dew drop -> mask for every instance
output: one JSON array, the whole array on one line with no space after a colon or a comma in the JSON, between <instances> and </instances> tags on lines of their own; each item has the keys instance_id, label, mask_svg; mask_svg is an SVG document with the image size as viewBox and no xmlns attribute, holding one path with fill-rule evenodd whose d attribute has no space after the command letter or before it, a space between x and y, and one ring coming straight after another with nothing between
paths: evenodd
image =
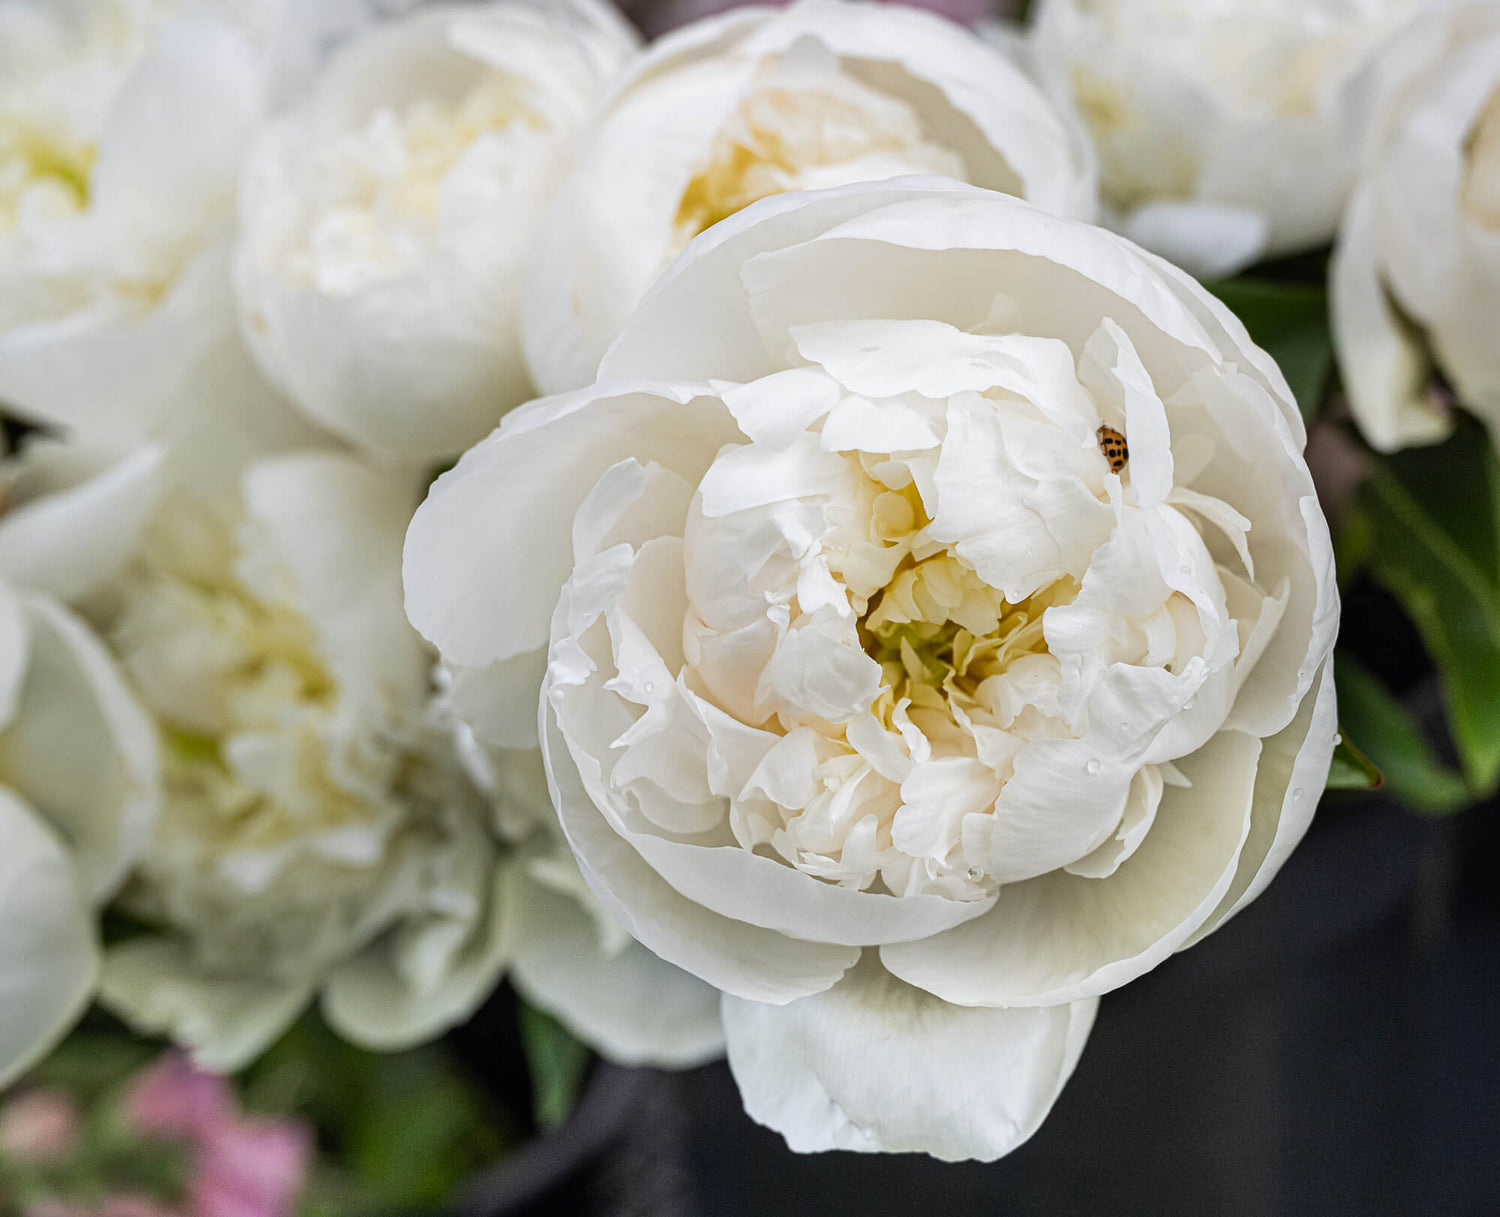
<instances>
[{"instance_id":1,"label":"dew drop","mask_svg":"<svg viewBox=\"0 0 1500 1217\"><path fill-rule=\"evenodd\" d=\"M1090 759L1085 766L1087 773L1091 775L1095 775L1099 773L1101 768L1100 762L1096 759Z\"/></svg>"},{"instance_id":2,"label":"dew drop","mask_svg":"<svg viewBox=\"0 0 1500 1217\"><path fill-rule=\"evenodd\" d=\"M1305 797L1305 792L1301 787L1293 789L1292 796L1294 802L1298 803L1302 802Z\"/></svg>"},{"instance_id":3,"label":"dew drop","mask_svg":"<svg viewBox=\"0 0 1500 1217\"><path fill-rule=\"evenodd\" d=\"M653 694L655 685L653 681L648 680L643 683L643 692L648 695Z\"/></svg>"},{"instance_id":4,"label":"dew drop","mask_svg":"<svg viewBox=\"0 0 1500 1217\"><path fill-rule=\"evenodd\" d=\"M1184 575L1188 575L1192 573L1192 568L1190 564L1184 563L1179 566L1179 572Z\"/></svg>"},{"instance_id":5,"label":"dew drop","mask_svg":"<svg viewBox=\"0 0 1500 1217\"><path fill-rule=\"evenodd\" d=\"M1196 695L1189 697L1184 704L1184 710L1192 710L1196 707L1197 701Z\"/></svg>"},{"instance_id":6,"label":"dew drop","mask_svg":"<svg viewBox=\"0 0 1500 1217\"><path fill-rule=\"evenodd\" d=\"M1343 743L1342 733L1336 733L1334 737L1334 741L1335 748Z\"/></svg>"},{"instance_id":7,"label":"dew drop","mask_svg":"<svg viewBox=\"0 0 1500 1217\"><path fill-rule=\"evenodd\" d=\"M984 879L985 873L982 869L976 866L971 866L966 872L966 879L972 883L977 883Z\"/></svg>"}]
</instances>

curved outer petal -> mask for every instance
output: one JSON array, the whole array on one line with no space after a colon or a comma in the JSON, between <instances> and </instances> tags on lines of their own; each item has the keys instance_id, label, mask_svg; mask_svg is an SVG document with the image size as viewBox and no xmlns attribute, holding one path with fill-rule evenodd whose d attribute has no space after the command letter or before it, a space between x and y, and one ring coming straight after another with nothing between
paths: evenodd
<instances>
[{"instance_id":1,"label":"curved outer petal","mask_svg":"<svg viewBox=\"0 0 1500 1217\"><path fill-rule=\"evenodd\" d=\"M481 7L435 8L377 27L345 48L329 65L306 107L270 126L251 150L241 179L241 233L234 261L244 338L271 379L320 425L387 458L408 462L448 457L473 443L531 391L520 350L519 297L523 263L536 225L557 187L568 146L603 83L632 47L625 25L592 3L542 4L513 0ZM446 101L489 69L522 76L518 89L550 125L495 150L477 138L439 183L432 239L409 267L348 289L326 290L291 267L325 173L329 144L418 100Z\"/></svg>"},{"instance_id":2,"label":"curved outer petal","mask_svg":"<svg viewBox=\"0 0 1500 1217\"><path fill-rule=\"evenodd\" d=\"M870 279L828 284L796 302L807 312L768 314L760 301L772 284L778 253L794 261L797 246L828 243L835 236L913 250L1014 251L1078 275L1076 296L1059 300L1055 315L1027 319L1063 324L1073 317L1080 347L1097 326L1102 304L1128 335L1154 373L1164 340L1217 363L1227 352L1273 395L1300 450L1306 433L1294 398L1274 361L1253 343L1240 320L1182 270L1099 230L1049 215L1022 202L944 179L914 177L761 200L717 225L690 245L647 295L599 367L600 381L646 377L748 381L781 369L788 348L785 328L818 320L908 316L966 326L985 320L1000 282L977 272L958 279L942 264L933 273L951 280L952 301L883 274L873 298Z\"/></svg>"},{"instance_id":3,"label":"curved outer petal","mask_svg":"<svg viewBox=\"0 0 1500 1217\"><path fill-rule=\"evenodd\" d=\"M615 91L605 115L549 215L529 271L524 323L528 364L542 390L554 393L584 385L638 298L656 277L674 240L680 198L709 155L718 132L766 63L813 43L836 58L848 75L914 107L929 139L961 156L968 179L983 187L1020 195L1051 211L1092 220L1098 208L1093 152L1077 127L1059 115L1020 69L983 41L929 13L898 6L851 4L836 0L805 0L787 10L737 9L681 28L654 44Z\"/></svg>"},{"instance_id":4,"label":"curved outer petal","mask_svg":"<svg viewBox=\"0 0 1500 1217\"><path fill-rule=\"evenodd\" d=\"M143 1035L164 1035L189 1050L200 1067L216 1072L233 1072L248 1065L292 1024L312 996L309 988L301 985L214 975L197 966L185 944L162 938L134 938L107 950L98 999Z\"/></svg>"},{"instance_id":5,"label":"curved outer petal","mask_svg":"<svg viewBox=\"0 0 1500 1217\"><path fill-rule=\"evenodd\" d=\"M42 484L35 494L0 514L0 575L16 585L40 590L66 602L78 600L110 580L129 559L165 487L162 473L165 451L157 444L145 444L87 473L77 484L52 486L54 470L65 477L72 454L64 444L43 443L27 448L16 461L23 490L33 476Z\"/></svg>"},{"instance_id":6,"label":"curved outer petal","mask_svg":"<svg viewBox=\"0 0 1500 1217\"><path fill-rule=\"evenodd\" d=\"M570 1031L609 1059L622 1064L677 1068L697 1066L723 1054L724 1038L717 990L632 941L613 954L602 946L598 925L578 901L534 881L517 865L509 878L512 894L508 914L516 945L509 979L528 1001L554 1014Z\"/></svg>"},{"instance_id":7,"label":"curved outer petal","mask_svg":"<svg viewBox=\"0 0 1500 1217\"><path fill-rule=\"evenodd\" d=\"M485 915L476 935L436 984L417 988L401 976L390 957L387 943L377 943L333 972L323 992L321 1010L331 1026L345 1038L373 1051L398 1051L429 1040L469 1018L490 995L514 949L515 934L504 893L509 880L497 866L488 897Z\"/></svg>"},{"instance_id":8,"label":"curved outer petal","mask_svg":"<svg viewBox=\"0 0 1500 1217\"><path fill-rule=\"evenodd\" d=\"M453 663L474 669L545 646L554 605L572 564L571 532L574 515L604 471L630 455L657 461L695 482L722 445L739 434L724 408L700 400L711 396L706 389L689 385L617 383L537 402L509 416L499 430L465 454L456 467L437 479L412 521L406 537L403 575L409 621Z\"/></svg>"},{"instance_id":9,"label":"curved outer petal","mask_svg":"<svg viewBox=\"0 0 1500 1217\"><path fill-rule=\"evenodd\" d=\"M403 612L399 563L404 531L417 488L413 479L401 473L374 469L345 454L316 452L269 458L248 467L242 482L248 525L246 572L251 581L273 579L282 567L292 572L291 586L261 586L263 596L293 604L318 628L325 656L349 698L378 705L407 706L421 702L427 689L430 661ZM259 542L279 561L262 577L255 568Z\"/></svg>"},{"instance_id":10,"label":"curved outer petal","mask_svg":"<svg viewBox=\"0 0 1500 1217\"><path fill-rule=\"evenodd\" d=\"M998 1010L957 1007L904 984L867 958L829 991L778 1008L725 996L723 1010L729 1062L750 1117L783 1134L792 1150L923 1151L947 1161L997 1159L1026 1141L1040 1125L1075 1066L1093 1022L1097 1000L1031 1009Z\"/></svg>"},{"instance_id":11,"label":"curved outer petal","mask_svg":"<svg viewBox=\"0 0 1500 1217\"><path fill-rule=\"evenodd\" d=\"M626 926L635 938L661 958L697 976L722 991L755 1001L779 1004L828 989L859 959L859 948L805 942L712 913L682 896L657 874L607 822L592 801L580 777L579 765L596 765L589 757L573 757L550 706L543 701L542 741L550 791L562 827L586 880L609 914Z\"/></svg>"},{"instance_id":12,"label":"curved outer petal","mask_svg":"<svg viewBox=\"0 0 1500 1217\"><path fill-rule=\"evenodd\" d=\"M1005 888L989 915L922 943L883 946L881 959L895 975L951 1001L966 1005L1019 1006L1045 1005L1108 992L1151 969L1173 952L1204 936L1263 890L1307 828L1331 763L1336 712L1330 671L1325 667L1291 726L1263 742L1235 732L1222 732L1195 755L1177 763L1194 785L1166 789L1152 829L1135 854L1104 880L1057 874Z\"/></svg>"},{"instance_id":13,"label":"curved outer petal","mask_svg":"<svg viewBox=\"0 0 1500 1217\"><path fill-rule=\"evenodd\" d=\"M0 933L0 1089L47 1052L85 1008L95 986L99 964L96 936L90 904L62 844L14 794L0 785Z\"/></svg>"},{"instance_id":14,"label":"curved outer petal","mask_svg":"<svg viewBox=\"0 0 1500 1217\"><path fill-rule=\"evenodd\" d=\"M80 879L91 897L100 904L113 895L149 837L160 801L157 742L154 723L134 697L105 647L79 619L46 597L27 592L18 597L28 636L27 668L11 718L0 730L0 776L45 816L68 842Z\"/></svg>"},{"instance_id":15,"label":"curved outer petal","mask_svg":"<svg viewBox=\"0 0 1500 1217\"><path fill-rule=\"evenodd\" d=\"M1443 417L1424 396L1430 369L1418 335L1398 314L1381 277L1375 227L1374 201L1364 189L1356 191L1345 217L1330 268L1331 308L1336 355L1350 405L1362 433L1378 451L1389 452L1411 445L1439 442L1452 430L1452 420Z\"/></svg>"}]
</instances>

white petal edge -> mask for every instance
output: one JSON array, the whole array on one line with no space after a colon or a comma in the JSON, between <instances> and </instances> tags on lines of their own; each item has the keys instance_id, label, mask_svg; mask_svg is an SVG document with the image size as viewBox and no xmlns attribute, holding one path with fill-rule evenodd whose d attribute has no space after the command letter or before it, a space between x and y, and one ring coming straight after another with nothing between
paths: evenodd
<instances>
[{"instance_id":1,"label":"white petal edge","mask_svg":"<svg viewBox=\"0 0 1500 1217\"><path fill-rule=\"evenodd\" d=\"M723 1007L729 1063L749 1116L782 1134L793 1151L923 1152L946 1161L992 1161L1016 1149L1038 1129L1075 1067L1093 1022L1098 1000L1026 1009L986 1009L952 1005L890 976L871 956L830 990L778 1008L725 996Z\"/></svg>"}]
</instances>

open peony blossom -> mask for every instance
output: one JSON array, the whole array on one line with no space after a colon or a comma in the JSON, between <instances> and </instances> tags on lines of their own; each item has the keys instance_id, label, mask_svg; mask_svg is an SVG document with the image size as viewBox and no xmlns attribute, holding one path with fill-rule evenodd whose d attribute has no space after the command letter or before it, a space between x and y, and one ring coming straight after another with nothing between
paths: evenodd
<instances>
[{"instance_id":1,"label":"open peony blossom","mask_svg":"<svg viewBox=\"0 0 1500 1217\"><path fill-rule=\"evenodd\" d=\"M1051 211L1091 220L1096 206L1093 158L1081 131L1067 125L1031 82L1001 54L953 23L917 10L830 0L805 0L789 9L741 8L677 31L656 43L619 86L548 219L530 270L525 312L527 360L544 393L574 388L591 381L600 358L648 287L691 238L755 200L778 193L914 174L944 175L1026 198Z\"/></svg>"},{"instance_id":2,"label":"open peony blossom","mask_svg":"<svg viewBox=\"0 0 1500 1217\"><path fill-rule=\"evenodd\" d=\"M468 1014L491 990L503 963L497 853L482 803L460 773L443 728L431 715L427 651L402 617L398 551L416 486L403 476L375 473L343 454L308 452L255 461L216 495L178 487L165 497L125 567L93 599L111 648L155 718L162 741L162 809L156 829L120 899L124 908L158 932L125 940L106 956L103 1000L144 1031L167 1032L210 1068L235 1068L253 1058L320 992L328 1021L353 1041L380 1048L401 1046L442 1031Z\"/></svg>"},{"instance_id":3,"label":"open peony blossom","mask_svg":"<svg viewBox=\"0 0 1500 1217\"><path fill-rule=\"evenodd\" d=\"M1500 313L1500 6L1486 3L1449 6L1413 24L1379 61L1378 78L1383 104L1372 145L1344 220L1332 270L1332 301L1336 344L1343 380L1356 419L1370 444L1384 451L1440 440L1452 429L1451 413L1432 382L1434 364L1463 403L1482 417L1500 446L1500 348L1496 342L1496 318Z\"/></svg>"},{"instance_id":4,"label":"open peony blossom","mask_svg":"<svg viewBox=\"0 0 1500 1217\"><path fill-rule=\"evenodd\" d=\"M174 426L175 416L208 396L269 397L234 340L235 318L225 270L240 157L264 114L296 89L323 43L362 20L359 0L251 0L225 5L198 0L90 0L80 3L0 0L0 402L35 419L128 439Z\"/></svg>"},{"instance_id":5,"label":"open peony blossom","mask_svg":"<svg viewBox=\"0 0 1500 1217\"><path fill-rule=\"evenodd\" d=\"M97 635L58 600L88 590L98 572L109 570L111 547L131 537L131 516L143 517L142 488L160 455L148 449L116 462L62 456L60 446L35 442L22 453L0 460L0 844L0 1087L60 1039L94 992L99 967L95 911L114 895L149 838L158 804L158 762L151 722Z\"/></svg>"},{"instance_id":6,"label":"open peony blossom","mask_svg":"<svg viewBox=\"0 0 1500 1217\"><path fill-rule=\"evenodd\" d=\"M578 135L634 41L621 17L598 0L499 0L485 5L437 7L371 30L334 57L305 105L270 127L256 143L243 174L235 274L245 337L269 377L320 425L383 455L407 461L451 456L488 431L504 411L531 393L520 353L518 308L522 265Z\"/></svg>"},{"instance_id":7,"label":"open peony blossom","mask_svg":"<svg viewBox=\"0 0 1500 1217\"><path fill-rule=\"evenodd\" d=\"M541 738L560 822L594 892L645 946L721 989L729 1059L750 1112L801 1149L922 1150L948 1159L999 1157L1036 1129L1078 1058L1099 997L1212 930L1264 887L1306 828L1328 772L1336 717L1329 657L1338 617L1330 541L1302 455L1304 426L1281 374L1229 313L1181 272L1104 231L953 181L909 179L764 199L690 244L609 350L595 386L523 408L436 483L407 533L405 576L409 617L465 677L464 707L479 722L526 719L541 669Z\"/></svg>"},{"instance_id":8,"label":"open peony blossom","mask_svg":"<svg viewBox=\"0 0 1500 1217\"><path fill-rule=\"evenodd\" d=\"M1202 276L1225 276L1262 257L1288 254L1324 243L1332 237L1352 179L1370 108L1364 70L1382 40L1426 0L1038 0L1029 47L1038 78L1060 104L1076 106L1100 151L1102 195L1120 232Z\"/></svg>"}]
</instances>

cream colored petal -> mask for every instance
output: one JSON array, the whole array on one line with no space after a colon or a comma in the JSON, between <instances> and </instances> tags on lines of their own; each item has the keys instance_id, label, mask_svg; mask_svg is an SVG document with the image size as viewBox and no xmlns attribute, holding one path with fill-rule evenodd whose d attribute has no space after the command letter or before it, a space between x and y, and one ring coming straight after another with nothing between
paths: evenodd
<instances>
[{"instance_id":1,"label":"cream colored petal","mask_svg":"<svg viewBox=\"0 0 1500 1217\"><path fill-rule=\"evenodd\" d=\"M102 1003L143 1035L164 1035L189 1052L200 1066L214 1072L234 1072L250 1064L291 1025L311 997L310 986L215 974L197 965L185 944L168 938L134 938L107 950L99 995Z\"/></svg>"},{"instance_id":2,"label":"cream colored petal","mask_svg":"<svg viewBox=\"0 0 1500 1217\"><path fill-rule=\"evenodd\" d=\"M987 1009L952 1005L900 981L881 968L872 954L829 991L778 1008L725 996L724 1018L729 1060L749 1116L782 1134L793 1151L923 1152L946 1161L992 1161L1016 1149L1038 1129L1076 1065L1093 1022L1097 999L1026 1009Z\"/></svg>"},{"instance_id":3,"label":"cream colored petal","mask_svg":"<svg viewBox=\"0 0 1500 1217\"><path fill-rule=\"evenodd\" d=\"M43 1056L63 1036L91 998L98 975L99 953L90 903L63 846L34 813L11 792L0 785L0 1012L0 1089Z\"/></svg>"},{"instance_id":4,"label":"cream colored petal","mask_svg":"<svg viewBox=\"0 0 1500 1217\"><path fill-rule=\"evenodd\" d=\"M160 799L156 728L127 685L105 647L81 620L48 598L28 593L20 599L29 637L28 667L12 719L0 735L0 772L67 840L82 880L92 897L101 903L114 893L150 835Z\"/></svg>"},{"instance_id":5,"label":"cream colored petal","mask_svg":"<svg viewBox=\"0 0 1500 1217\"><path fill-rule=\"evenodd\" d=\"M509 977L524 998L556 1016L579 1038L616 1063L671 1068L691 1067L719 1057L724 1050L718 991L631 941L612 953L602 944L599 926L578 900L534 881L519 865L511 875L516 952Z\"/></svg>"}]
</instances>

